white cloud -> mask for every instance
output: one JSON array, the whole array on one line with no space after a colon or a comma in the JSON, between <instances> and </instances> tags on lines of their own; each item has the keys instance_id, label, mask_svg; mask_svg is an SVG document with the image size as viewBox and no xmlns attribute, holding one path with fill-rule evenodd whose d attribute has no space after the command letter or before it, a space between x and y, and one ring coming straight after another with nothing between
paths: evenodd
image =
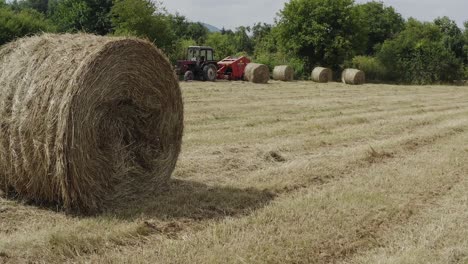
<instances>
[{"instance_id":1,"label":"white cloud","mask_svg":"<svg viewBox=\"0 0 468 264\"><path fill-rule=\"evenodd\" d=\"M221 28L222 27L233 29L239 26L247 26L252 25L257 22L273 23L276 13L284 7L284 3L289 0L234 0L229 1L217 0L161 0L170 13L178 12L193 21L201 21ZM431 21L439 16L448 16L462 26L464 21L468 20L468 0L447 0L443 1L437 0L384 0L385 5L391 5L406 18L413 17L425 21ZM356 0L360 3L367 2L367 0Z\"/></svg>"}]
</instances>

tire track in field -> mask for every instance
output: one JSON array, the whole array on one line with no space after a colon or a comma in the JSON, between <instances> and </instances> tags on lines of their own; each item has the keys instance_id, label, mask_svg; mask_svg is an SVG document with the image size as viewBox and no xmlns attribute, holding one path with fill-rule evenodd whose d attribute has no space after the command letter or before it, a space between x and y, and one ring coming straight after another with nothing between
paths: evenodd
<instances>
[{"instance_id":1,"label":"tire track in field","mask_svg":"<svg viewBox=\"0 0 468 264\"><path fill-rule=\"evenodd\" d=\"M391 138L381 138L373 142L376 153L370 153L367 144L360 142L353 142L356 138L348 138L346 142L351 144L347 146L337 146L320 148L315 153L319 152L332 159L317 159L314 153L285 165L292 168L280 168L285 173L298 174L302 173L307 176L305 183L289 190L279 188L277 192L281 194L280 199L288 199L292 196L300 196L309 189L320 191L328 188L334 184L339 184L343 181L350 181L358 178L360 170L364 172L372 168L377 168L397 159L406 159L418 154L424 148L435 145L440 145L442 141L456 137L466 131L466 120L459 118L466 115L465 102L450 102L454 105L446 106L444 111L444 104L432 104L439 109L431 112L439 114L427 123L416 123L409 120L404 120L405 124L404 129L408 128L408 133L415 133L415 135L398 137L399 130L392 126L399 122L398 117L391 117L392 122L381 129L391 132ZM185 227L173 229L172 221L164 222L161 224L170 226L169 231L156 231L159 227L149 231L149 236L131 238L130 244L136 246L131 246L120 244L119 239L106 238L102 241L107 246L102 250L118 250L123 255L121 260L129 255L140 253L143 247L150 251L160 250L159 245L165 241L172 243L181 243L181 250L177 249L174 258L185 249L183 240L189 240L189 233L194 225L190 223ZM376 225L374 229L368 230L361 226L354 230L359 234L359 239L368 240L373 240L381 227L388 228L385 223L391 224L399 219L398 213L403 210L390 211L387 215L380 215L377 221L384 220L384 225ZM336 258L331 258L335 261L343 260L357 252L366 248L367 242L357 242L352 246L339 252ZM350 124L343 128L337 122L333 128L332 133L340 133L346 129L359 128L364 131L367 126L360 124ZM417 109L414 115L410 114L404 117L421 118L423 122L425 118L421 116L426 114ZM86 255L94 253L85 251L78 251L76 257L81 260L88 259ZM390 113L395 115L399 113L397 107L391 107L396 111L388 112L382 111L381 119ZM250 213L231 216L236 220L250 217ZM223 216L224 212L214 205L213 212ZM214 221L206 219L202 222L217 224L221 222L218 218ZM464 107L459 111L452 111L458 107L453 108L457 103ZM148 227L153 228L153 223L149 221L148 226L143 225L143 232ZM366 218L362 221L372 223L375 219L370 216L369 220ZM243 173L238 169L234 168L233 173ZM314 174L309 173L314 169L321 171ZM380 120L376 118L375 122L369 123L370 127ZM295 179L283 178L284 181L292 181ZM50 247L44 246L45 251L50 251ZM251 184L256 188L258 181ZM212 235L223 230L215 230ZM72 250L74 241L70 241ZM328 248L329 252L333 252L333 248ZM323 259L328 259L327 255L323 255ZM352 151L351 148L357 148L357 151ZM237 231L243 231L249 227L244 228ZM421 195L426 195L426 189ZM35 261L41 261L39 256ZM437 192L439 187L433 189ZM197 151L190 154L196 155ZM245 153L237 153L242 156ZM405 215L401 219L405 221ZM257 175L247 175L251 177ZM197 252L192 256L197 256ZM73 262L73 258L68 258ZM207 129L206 133L210 133ZM205 154L201 152L197 154Z\"/></svg>"},{"instance_id":2,"label":"tire track in field","mask_svg":"<svg viewBox=\"0 0 468 264\"><path fill-rule=\"evenodd\" d=\"M266 119L273 123L277 123L280 121L283 123L290 123L304 120L305 115L309 121L313 120L318 121L326 120L332 118L338 117L345 118L358 117L361 115L368 115L369 117L382 115L386 113L397 114L400 112L404 113L408 113L424 111L431 112L431 108L435 108L440 106L440 110L444 110L444 108L452 108L461 103L466 103L466 101L457 102L456 100L450 100L450 106L447 106L448 102L444 103L429 104L418 107L414 107L413 105L404 106L391 104L389 108L380 108L376 109L377 104L373 105L365 105L366 109L359 106L353 106L349 108L357 110L345 112L347 107L343 107L330 111L318 111L309 107L303 110L298 109L299 107L295 106L291 106L291 109L295 109L293 114L288 114L288 119L283 118L286 114L279 112L275 112L280 107L278 106L268 111L269 115ZM214 125L226 126L228 124L230 125L223 129L226 129L245 126L245 122L257 125L263 125L264 116L259 116L263 119L251 119L253 112L241 113L238 108L233 110L225 113L230 118L221 123L218 121L216 116L204 115L202 118L198 119L189 118L186 123L191 132L214 130L220 129ZM217 113L220 111L214 111L213 113ZM233 115L229 114L231 113L236 113Z\"/></svg>"},{"instance_id":3,"label":"tire track in field","mask_svg":"<svg viewBox=\"0 0 468 264\"><path fill-rule=\"evenodd\" d=\"M371 153L370 145L368 143L351 146L343 150L340 148L331 150L325 153L321 152L319 156L314 159L311 155L304 158L295 160L279 167L275 167L258 172L258 174L250 174L243 178L235 180L242 182L247 186L255 186L260 189L264 188L276 192L281 193L288 192L307 187L311 185L321 185L340 178L348 172L353 170L362 166L368 166L378 162L383 162L387 159L392 158L400 153L415 153L420 148L426 145L435 143L443 138L455 135L464 131L468 123L468 118L444 121L444 123L420 128L416 130L411 134L383 140L379 140L372 143L373 148L377 150L377 153ZM287 179L282 175L288 175ZM235 184L233 181L228 184ZM261 178L261 182L257 181Z\"/></svg>"},{"instance_id":4,"label":"tire track in field","mask_svg":"<svg viewBox=\"0 0 468 264\"><path fill-rule=\"evenodd\" d=\"M383 240L388 231L400 226L404 225L421 212L433 206L436 201L449 194L452 189L461 183L465 176L468 169L465 165L457 164L461 166L451 169L445 177L438 182L432 184L431 188L425 188L415 192L413 198L406 199L402 206L399 206L397 211L393 212L389 212L385 215L380 214L378 216L370 214L358 224L355 231L359 236L355 243L351 243L344 245L337 251L329 250L335 254L328 254L331 258L326 260L327 263L335 263L339 262L346 263L356 255L374 248L385 246ZM452 134L466 140L466 132L461 136L457 133ZM444 138L445 142L451 138ZM423 148L429 145L427 143ZM432 179L426 179L429 181Z\"/></svg>"},{"instance_id":5,"label":"tire track in field","mask_svg":"<svg viewBox=\"0 0 468 264\"><path fill-rule=\"evenodd\" d=\"M330 130L336 127L340 127L347 124L356 125L360 125L364 123L372 124L372 122L384 120L390 115L399 118L422 115L426 114L443 112L467 107L467 102L460 104L453 104L449 106L431 107L420 109L411 109L407 110L395 109L395 111L377 112L372 112L366 114L346 115L335 118L326 118L303 120L294 120L288 121L280 119L272 120L271 124L259 124L263 126L253 132L256 134L255 139L259 139L263 138L267 140L275 136L295 136L289 131L294 131L295 135L301 135L309 133L315 128L320 128L323 130ZM222 140L226 137L235 137L235 135L239 135L245 131L245 133L252 133L252 127L246 127L245 123L234 125L230 123L226 123L224 128L216 127L216 134L220 131L225 131L222 138L218 140ZM207 135L203 130L203 135L199 135L200 130L195 130L188 127L187 130L190 134L186 140L190 141L194 139L201 140ZM210 140L216 140L216 138L212 139L210 136Z\"/></svg>"},{"instance_id":6,"label":"tire track in field","mask_svg":"<svg viewBox=\"0 0 468 264\"><path fill-rule=\"evenodd\" d=\"M413 155L418 152L420 148L435 144L440 141L457 135L465 132L468 128L468 118L454 120L450 120L435 126L429 126L418 129L411 134L401 137L397 139L391 138L387 140L380 140L372 143L372 147L375 151L374 153L367 143L357 146L352 146L344 151L337 153L330 152L322 155L331 159L319 159L317 163L311 162L307 165L307 158L298 161L296 166L289 166L286 171L278 170L272 172L272 179L281 175L293 175L295 170L301 170L303 175L307 175L302 182L289 186L285 186L277 190L279 193L295 191L303 188L307 188L311 185L323 185L335 180L340 179L358 169L367 168L377 163L383 163L390 159ZM282 179L288 182L297 182L300 180ZM347 159L346 157L353 157Z\"/></svg>"},{"instance_id":7,"label":"tire track in field","mask_svg":"<svg viewBox=\"0 0 468 264\"><path fill-rule=\"evenodd\" d=\"M321 164L309 164L304 168L297 168L284 172L276 173L289 175L300 174L307 170L308 172L311 166L313 172L309 174L307 178L302 178L302 182L296 179L282 179L287 182L299 182L295 184L283 186L279 188L266 188L281 196L293 194L309 188L314 188L319 189L326 188L327 184L345 179L356 171L366 169L380 163L385 163L390 159L402 158L413 155L423 148L429 145L436 144L440 141L455 136L460 133L464 132L467 128L468 119L451 120L439 126L435 126L437 130L431 130L428 133L426 129L420 129L419 133L401 138L395 142L392 140L380 142L378 150L385 149L385 151L370 154L368 148L360 148L360 155L355 155L355 159L348 160L342 165L330 167L330 163L335 164L341 164L336 161L333 162L327 161ZM352 149L358 148L353 145ZM245 216L245 214L241 214L238 216ZM342 156L349 156L346 153ZM467 113L462 113L464 117ZM252 186L256 186L253 182ZM212 208L216 208L215 204ZM180 232L184 231L181 228Z\"/></svg>"},{"instance_id":8,"label":"tire track in field","mask_svg":"<svg viewBox=\"0 0 468 264\"><path fill-rule=\"evenodd\" d=\"M455 117L450 112L439 120L445 124L438 124L436 125L430 124L426 127L417 130L417 135L400 138L397 143L392 143L391 140L383 141L378 141L378 147L384 149L390 153L390 155L383 154L382 156L376 155L370 162L367 155L361 155L361 158L353 160L341 168L341 170L336 170L338 177L327 178L328 181L317 180L317 182L312 181L313 185L309 186L300 186L300 188L285 192L281 197L285 197L299 193L309 188L319 189L324 189L338 178L343 178L341 174L348 175L354 173L358 170L366 170L372 167L383 165L390 160L399 158L401 159L419 152L423 148L433 145L438 144L442 141L455 137L466 130L467 119L453 119L453 118L467 113L461 110ZM405 213L411 211L411 207L404 207L395 214L392 213L387 216L377 220L377 225L372 225L374 219L363 221L370 221L371 225L360 226L357 228L357 232L361 232L359 235L362 240L372 240L380 226L385 227L385 223L391 223L401 221L405 222L412 213ZM325 253L323 259L327 259L335 262L343 259L366 247L366 242L362 243L358 242L351 246L337 251L338 255L330 259ZM432 194L424 192L422 198L418 201L427 202ZM434 192L439 193L443 195L444 186L435 188ZM448 120L442 119L450 115L453 120ZM370 226L370 231L365 229ZM367 153L362 149L363 154ZM334 252L330 248L329 252ZM453 183L448 183L449 186Z\"/></svg>"},{"instance_id":9,"label":"tire track in field","mask_svg":"<svg viewBox=\"0 0 468 264\"><path fill-rule=\"evenodd\" d=\"M460 122L445 125L445 129L454 128L453 132L447 132L430 140L426 140L415 153L406 152L397 154L389 160L375 163L367 167L360 167L345 174L349 175L346 180L318 186L311 186L281 196L267 208L261 209L254 215L250 215L237 220L217 223L200 232L183 235L183 239L173 239L165 242L153 237L141 247L148 249L158 243L158 250L154 253L147 254L145 259L177 259L177 264L189 260L193 263L204 263L202 257L212 253L220 263L234 263L239 255L247 262L264 263L337 263L345 260L362 251L381 246L380 235L387 229L403 224L433 201L445 195L448 189L457 184L466 167L455 170L445 170L437 171L429 185L424 184L427 172L440 168L439 165L446 164L445 160L432 163L426 168L418 170L416 175L409 173L402 175L397 172L391 173L396 168L403 173L408 168L425 161L427 157L433 156L432 146L439 145L439 151L451 150L459 138L466 137L466 133L456 128L462 127L466 129L467 125ZM130 261L132 250L116 255ZM387 199L388 203L374 203L374 195ZM211 247L211 236L222 247ZM383 181L378 175L391 172ZM309 222L296 222L295 219L309 219ZM348 197L359 198L357 203ZM264 240L253 241L251 236ZM180 248L175 256L173 248ZM226 235L214 236L225 231ZM343 203L350 203L343 207L338 207ZM395 189L386 188L395 184ZM276 255L270 255L272 249ZM92 260L100 260L98 256Z\"/></svg>"},{"instance_id":10,"label":"tire track in field","mask_svg":"<svg viewBox=\"0 0 468 264\"><path fill-rule=\"evenodd\" d=\"M292 142L288 142L287 145L279 148L296 149L301 149L299 153L295 152L293 157L286 163L273 164L265 161L263 155L257 153L259 148L238 149L234 152L228 151L224 148L211 148L203 150L198 150L194 153L188 152L183 153L180 163L175 175L178 177L197 180L197 174L203 172L203 175L212 175L211 181L218 179L227 179L232 178L228 175L233 175L241 173L245 174L245 178L250 178L244 186L258 186L258 178L267 181L264 174L272 174L274 178L279 178L289 183L290 182L281 175L295 175L294 170L301 166L314 171L321 171L322 163L328 163L328 158L323 161L317 160L317 154L320 159L320 157L341 158L335 162L341 164L348 159L346 157L351 156L362 155L361 159L366 159L371 145L383 149L387 152L392 152L393 145L379 147L379 145L394 141L394 137L400 137L403 130L408 137L419 138L419 133L434 129L440 122L446 122L446 117L455 118L461 116L467 116L468 113L466 109L453 112L441 113L431 118L431 124L423 119L420 123L414 116L413 120L404 120L409 124L402 127L393 127L392 124L378 130L386 132L380 139L369 141L362 141L363 138L376 137L378 132L372 131L373 124L367 124L361 128L363 132L358 132L355 136L340 138L334 141L330 140L332 146L328 146L317 147L313 145L304 149L303 139L295 140L293 136ZM345 134L345 130L349 129L350 126L331 131L331 136L338 134ZM206 151L213 153L218 153L222 155L223 159L229 162L224 165L216 161L221 157L217 154L207 154ZM396 123L400 122L399 116L391 119ZM395 142L397 147L403 143ZM308 161L312 161L312 165L307 165ZM231 166L223 169L219 166ZM306 150L311 148L314 148L312 152ZM239 186L235 183L231 182L235 186ZM413 145L418 143L413 141ZM238 181L243 182L243 178ZM388 129L389 126L394 129ZM231 163L231 160L236 163Z\"/></svg>"},{"instance_id":11,"label":"tire track in field","mask_svg":"<svg viewBox=\"0 0 468 264\"><path fill-rule=\"evenodd\" d=\"M354 91L350 98L336 98L336 94L327 94L316 99L316 97L307 93L307 91L301 91L304 95L295 100L287 100L291 98L286 96L276 97L271 96L276 95L282 90L268 91L267 95L262 97L262 101L248 99L248 96L233 98L231 93L226 95L221 92L217 93L217 97L226 97L225 101L217 103L213 102L203 102L203 106L193 106L189 103L185 104L188 110L194 108L196 111L190 114L195 116L203 113L202 119L206 119L206 114L219 112L220 106L227 112L239 113L242 115L250 116L252 112L259 112L262 110L275 111L280 113L285 106L295 108L313 107L317 113L323 112L336 111L358 108L369 107L374 107L377 105L408 105L420 103L426 104L428 101L451 102L460 100L460 96L454 95L454 91L450 90L435 94L435 91L424 91L424 93L414 94L414 88L408 91L403 90L396 93L375 95L373 94L362 97L362 91ZM186 100L190 100L190 95L185 95ZM242 112L242 110L249 108L249 112ZM258 90L254 90L249 92L254 94ZM197 123L201 120L195 120Z\"/></svg>"},{"instance_id":12,"label":"tire track in field","mask_svg":"<svg viewBox=\"0 0 468 264\"><path fill-rule=\"evenodd\" d=\"M401 123L401 119L408 117L412 120L404 120L404 122L412 123L406 128L410 128L414 125L419 126L414 118L429 118L429 114L432 120L433 119L439 120L440 117L445 116L446 112L461 109L461 107L457 105L457 106L435 108L424 110L385 112L385 115L391 114L395 116L391 118L387 118L383 115L371 113L369 114L363 114L339 117L339 119L330 119L325 118L319 119L324 122L314 122L317 120L309 120L314 121L312 127L327 131L328 134L340 133L340 131L348 130L356 126L362 126L363 124L369 127L374 127L376 122L385 120L388 123L397 122ZM295 133L293 136L308 134L312 131L306 127L304 132ZM459 111L450 112L456 115L461 112L466 111L465 108ZM439 115L433 115L433 113L437 113ZM468 107L467 103L464 108Z\"/></svg>"},{"instance_id":13,"label":"tire track in field","mask_svg":"<svg viewBox=\"0 0 468 264\"><path fill-rule=\"evenodd\" d=\"M385 263L466 263L468 260L468 242L466 238L468 234L468 225L466 221L468 218L468 196L466 192L468 189L468 179L465 177L457 177L462 179L453 186L448 186L445 194L436 193L439 199L428 200L421 210L411 216L408 222L401 225L397 225L383 230L378 234L380 247L375 247L368 250L358 252L349 258L345 259L342 263L374 263L378 262ZM465 176L468 172L468 168L460 173Z\"/></svg>"},{"instance_id":14,"label":"tire track in field","mask_svg":"<svg viewBox=\"0 0 468 264\"><path fill-rule=\"evenodd\" d=\"M390 210L386 212L374 212L367 215L358 222L352 233L357 234L354 238L334 245L333 241L327 241L326 245L320 250L320 256L317 260L322 263L335 263L349 259L362 251L383 246L381 242L383 236L386 230L390 229L396 226L404 225L415 215L425 208L430 207L435 201L448 194L449 191L460 182L467 168L462 169L456 169L450 172L450 176L439 183L435 183L431 188L425 188L416 192L412 198L407 198L404 203L395 210Z\"/></svg>"},{"instance_id":15,"label":"tire track in field","mask_svg":"<svg viewBox=\"0 0 468 264\"><path fill-rule=\"evenodd\" d=\"M344 127L333 127L329 133L332 137L335 134L344 134L351 129L355 132L358 128L359 133L357 133L355 137L342 138L344 139L336 141L329 140L330 144L334 145L339 144L347 144L347 148L356 144L349 144L364 139L374 138L380 136L384 136L387 138L403 131L408 134L413 133L416 129L432 125L444 121L448 117L452 118L460 116L466 116L467 112L466 108L458 111L452 111L446 110L435 115L428 112L420 113L415 113L418 115L398 115L397 117L393 117L389 119L385 119L385 126L380 126L377 131L372 130L377 124L375 123L382 120L380 119L372 120L376 122L371 122L363 124L354 124ZM328 148L314 148L318 151L325 150ZM404 124L404 127L397 127L396 124ZM459 109L459 107L455 107L452 109ZM405 118L403 121L400 119ZM391 129L387 128L391 126Z\"/></svg>"},{"instance_id":16,"label":"tire track in field","mask_svg":"<svg viewBox=\"0 0 468 264\"><path fill-rule=\"evenodd\" d=\"M435 143L439 140L449 137L463 131L452 128L459 128L458 124L443 126L442 130L446 132L436 135L432 135L430 134L423 138L419 138L416 142L420 142L417 147L420 148ZM180 236L189 230L193 230L193 226L197 223L186 222L184 226L180 226L176 229L168 229L167 235L165 229L158 229L157 233L150 230L148 241L151 241L151 237L169 236L168 239L173 239L178 240ZM321 182L317 186L317 182L313 182L314 186L301 186L301 189L283 190L279 191L279 193L283 198L292 195L299 193L309 188L319 189L326 188L326 184L331 182L332 178L328 178L329 182ZM337 251L337 255L327 256L328 259L332 257L337 259L343 256L349 256L361 244L357 243L349 247L345 247L341 248L341 251ZM377 160L370 162L366 161L364 162L365 166L362 166L363 164L362 160L356 161L357 167L355 170L366 170L371 166L375 166L381 163L385 163L385 161L378 158ZM372 225L366 225L367 230L359 226L360 238L366 240L373 236L373 232L368 230L374 230ZM397 214L388 220L393 223L398 220L401 215ZM411 136L407 138L405 138L407 141L402 140L401 142L413 142ZM352 174L357 173L354 171L349 171L345 174ZM396 158L398 154L394 154L391 158ZM124 246L128 247L131 243L130 242ZM239 215L239 217L244 217L247 215ZM417 149L415 148L410 151L417 151ZM468 119L463 120L468 122ZM406 153L408 156L410 153ZM84 252L80 253L84 255Z\"/></svg>"},{"instance_id":17,"label":"tire track in field","mask_svg":"<svg viewBox=\"0 0 468 264\"><path fill-rule=\"evenodd\" d=\"M374 124L373 121L387 121L389 120L401 123L401 117L413 117L427 115L433 112L439 113L443 110L445 112L454 109L458 109L467 105L454 105L450 107L443 107L435 109L430 107L423 109L419 109L414 111L404 112L399 111L390 113L389 112L383 113L372 114L365 116L353 116L355 117L344 116L348 119L334 120L323 119L324 122L322 123L317 122L317 120L309 120L314 123L310 125L301 123L303 132L298 133L296 131L295 135L286 135L290 138L300 136L305 134L309 134L318 128L320 133L320 130L328 130L329 133L336 132L340 133L344 130L348 129L349 126L345 127L340 126L344 123L351 124L357 126L362 126L364 122L365 125L371 128ZM276 129L281 131L287 127L292 130L291 126L287 125ZM384 119L384 117L389 114L393 114L393 117L389 119ZM191 137L199 137L192 131L188 131L195 135ZM368 118L373 115L376 115L376 117L372 119ZM410 120L404 120L404 122L408 122L415 123ZM270 130L272 126L268 126L264 128ZM341 131L332 129L338 127ZM436 116L431 116L434 118L439 118ZM361 121L357 119L364 119ZM233 132L236 134L239 132ZM188 140L190 141L190 137Z\"/></svg>"}]
</instances>

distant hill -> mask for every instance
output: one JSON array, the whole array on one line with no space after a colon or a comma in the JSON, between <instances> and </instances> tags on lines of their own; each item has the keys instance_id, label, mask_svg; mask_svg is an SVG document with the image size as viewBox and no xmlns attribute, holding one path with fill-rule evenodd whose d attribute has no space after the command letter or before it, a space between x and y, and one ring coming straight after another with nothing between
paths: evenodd
<instances>
[{"instance_id":1,"label":"distant hill","mask_svg":"<svg viewBox=\"0 0 468 264\"><path fill-rule=\"evenodd\" d=\"M200 22L203 26L204 26L211 32L221 32L221 29L218 28L212 25Z\"/></svg>"}]
</instances>

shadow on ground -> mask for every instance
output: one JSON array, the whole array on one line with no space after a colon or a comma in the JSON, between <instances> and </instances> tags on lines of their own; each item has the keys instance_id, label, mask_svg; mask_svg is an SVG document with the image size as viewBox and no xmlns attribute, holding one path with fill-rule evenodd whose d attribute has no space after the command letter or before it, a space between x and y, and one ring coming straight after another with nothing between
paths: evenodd
<instances>
[{"instance_id":1,"label":"shadow on ground","mask_svg":"<svg viewBox=\"0 0 468 264\"><path fill-rule=\"evenodd\" d=\"M202 183L192 181L172 179L165 190L155 194L147 195L141 195L132 200L122 200L116 201L103 212L95 215L88 215L77 212L67 212L71 216L82 217L86 216L91 217L98 217L102 216L107 217L116 218L129 221L148 218L166 221L186 219L198 221L212 219L218 219L230 216L244 215L264 206L277 196L270 191L264 191L252 188L242 189L230 187L209 186ZM17 202L27 206L33 206L40 210L59 212L65 212L56 204L50 204L41 202L24 200L19 199L13 194L8 196L8 200ZM9 207L4 207L0 206L0 210L8 210Z\"/></svg>"},{"instance_id":2,"label":"shadow on ground","mask_svg":"<svg viewBox=\"0 0 468 264\"><path fill-rule=\"evenodd\" d=\"M201 183L183 180L171 180L169 184L168 190L150 197L140 198L138 200L126 202L124 206L115 207L106 213L125 220L132 220L140 218L154 218L164 220L169 220L186 219L199 220L214 219L245 214L262 207L277 196L271 192L258 190L253 188L243 189L228 187L209 186Z\"/></svg>"}]
</instances>

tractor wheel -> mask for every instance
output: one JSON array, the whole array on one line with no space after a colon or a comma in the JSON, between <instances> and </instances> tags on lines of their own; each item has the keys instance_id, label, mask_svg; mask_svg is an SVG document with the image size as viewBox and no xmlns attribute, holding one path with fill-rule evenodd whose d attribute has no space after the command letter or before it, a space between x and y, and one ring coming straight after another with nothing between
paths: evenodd
<instances>
[{"instance_id":1,"label":"tractor wheel","mask_svg":"<svg viewBox=\"0 0 468 264\"><path fill-rule=\"evenodd\" d=\"M203 68L203 76L205 81L215 81L217 76L217 69L215 65L211 64L207 65L206 64Z\"/></svg>"},{"instance_id":2,"label":"tractor wheel","mask_svg":"<svg viewBox=\"0 0 468 264\"><path fill-rule=\"evenodd\" d=\"M194 80L194 75L192 71L186 71L184 75L184 81L190 81Z\"/></svg>"}]
</instances>

